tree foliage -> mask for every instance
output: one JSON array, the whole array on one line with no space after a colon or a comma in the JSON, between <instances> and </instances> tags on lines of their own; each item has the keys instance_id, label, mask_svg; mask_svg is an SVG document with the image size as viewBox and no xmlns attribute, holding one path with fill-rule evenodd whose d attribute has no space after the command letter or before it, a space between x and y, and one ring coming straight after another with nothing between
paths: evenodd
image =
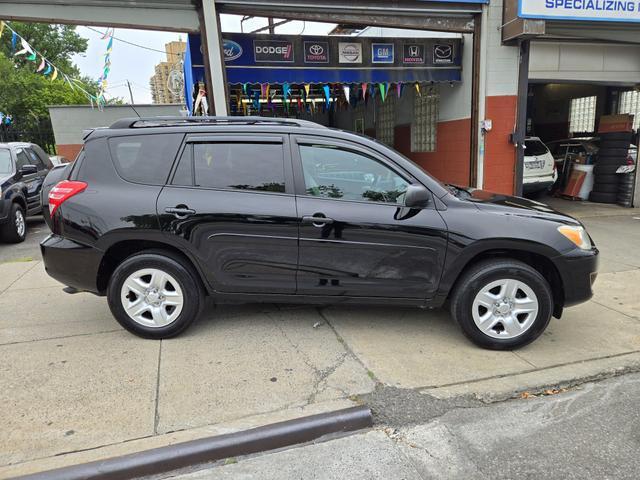
<instances>
[{"instance_id":1,"label":"tree foliage","mask_svg":"<svg viewBox=\"0 0 640 480\"><path fill-rule=\"evenodd\" d=\"M55 80L36 72L40 61L40 57L34 62L27 60L25 55L14 57L11 48L11 33L6 28L0 40L0 112L12 115L14 121L23 128L29 128L49 117L48 105L88 104L89 100L83 92L70 86L61 75ZM74 27L57 25L12 22L11 27L22 36L38 51L65 73L78 79L78 69L72 62L72 55L85 52L87 47L87 40L77 34ZM97 90L96 82L85 78L82 85L84 89L95 95Z\"/></svg>"}]
</instances>

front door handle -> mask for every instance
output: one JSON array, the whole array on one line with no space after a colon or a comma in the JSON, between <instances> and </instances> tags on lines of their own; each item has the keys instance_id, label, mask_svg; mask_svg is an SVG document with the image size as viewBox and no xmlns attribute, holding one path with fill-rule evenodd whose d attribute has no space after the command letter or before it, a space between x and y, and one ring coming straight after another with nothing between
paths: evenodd
<instances>
[{"instance_id":1,"label":"front door handle","mask_svg":"<svg viewBox=\"0 0 640 480\"><path fill-rule=\"evenodd\" d=\"M196 213L196 211L185 206L178 206L176 207L169 207L165 208L165 212L170 214L174 214L177 218L185 218Z\"/></svg>"},{"instance_id":2,"label":"front door handle","mask_svg":"<svg viewBox=\"0 0 640 480\"><path fill-rule=\"evenodd\" d=\"M335 221L330 218L324 216L320 216L316 214L317 215L311 216L302 216L302 224L312 224L317 227L321 227L324 225L331 224Z\"/></svg>"}]
</instances>

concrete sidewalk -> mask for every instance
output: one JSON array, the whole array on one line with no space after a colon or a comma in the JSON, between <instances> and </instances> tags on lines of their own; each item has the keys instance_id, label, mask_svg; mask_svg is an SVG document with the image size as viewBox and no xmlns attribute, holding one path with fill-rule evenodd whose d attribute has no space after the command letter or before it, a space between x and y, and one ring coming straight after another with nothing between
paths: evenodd
<instances>
[{"instance_id":1,"label":"concrete sidewalk","mask_svg":"<svg viewBox=\"0 0 640 480\"><path fill-rule=\"evenodd\" d=\"M212 310L196 325L177 339L160 342L140 339L122 330L111 316L105 300L88 294L67 295L44 271L41 262L0 263L0 394L2 425L0 432L0 474L2 478L131 452L349 406L359 402L392 404L405 396L420 395L432 403L442 399L478 399L489 401L511 397L521 392L551 385L571 385L640 368L640 221L629 215L583 219L602 252L602 267L592 302L566 310L562 320L553 320L545 334L531 345L515 352L484 351L469 343L444 311L429 312L416 309L356 307L311 308L270 305L223 306Z\"/></svg>"}]
</instances>

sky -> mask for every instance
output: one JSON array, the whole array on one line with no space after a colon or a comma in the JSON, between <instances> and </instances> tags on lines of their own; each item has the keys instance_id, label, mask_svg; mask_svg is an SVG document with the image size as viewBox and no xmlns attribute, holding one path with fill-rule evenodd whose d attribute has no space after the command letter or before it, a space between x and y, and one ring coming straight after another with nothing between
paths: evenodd
<instances>
[{"instance_id":1,"label":"sky","mask_svg":"<svg viewBox=\"0 0 640 480\"><path fill-rule=\"evenodd\" d=\"M179 32L163 32L115 28L114 41L111 57L111 70L108 77L108 96L122 98L126 103L130 103L130 96L126 81L130 83L135 104L152 103L149 81L154 72L154 67L158 63L166 60L164 45L169 42L181 39L186 42L187 35ZM76 32L81 36L88 39L88 48L84 54L74 56L73 60L83 74L91 78L98 79L102 73L107 40L102 40L100 32L104 33L105 28L84 27L79 26ZM293 21L276 29L277 34L291 34L320 35L327 34L336 24ZM241 32L240 21L242 17L235 15L221 15L222 32ZM243 23L244 32L248 32L267 25L267 20L263 18L254 18ZM119 39L153 49L151 50L137 47L118 40Z\"/></svg>"}]
</instances>

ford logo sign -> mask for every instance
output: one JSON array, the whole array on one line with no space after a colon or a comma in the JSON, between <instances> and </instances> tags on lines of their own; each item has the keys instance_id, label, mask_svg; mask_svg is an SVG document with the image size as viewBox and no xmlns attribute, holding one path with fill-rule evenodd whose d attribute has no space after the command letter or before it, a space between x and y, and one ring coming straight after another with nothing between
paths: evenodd
<instances>
[{"instance_id":1,"label":"ford logo sign","mask_svg":"<svg viewBox=\"0 0 640 480\"><path fill-rule=\"evenodd\" d=\"M223 40L223 50L225 63L227 61L232 61L238 59L242 55L243 51L242 47L237 42L230 40Z\"/></svg>"}]
</instances>

